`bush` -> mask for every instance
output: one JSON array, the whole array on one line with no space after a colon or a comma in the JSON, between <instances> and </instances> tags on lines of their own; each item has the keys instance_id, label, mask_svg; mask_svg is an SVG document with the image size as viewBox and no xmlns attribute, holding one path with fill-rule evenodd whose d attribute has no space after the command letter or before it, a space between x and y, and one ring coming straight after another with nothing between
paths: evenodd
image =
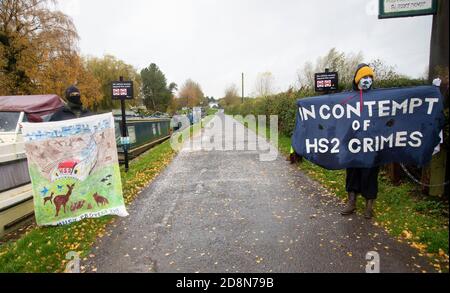
<instances>
[{"instance_id":1,"label":"bush","mask_svg":"<svg viewBox=\"0 0 450 293\"><path fill-rule=\"evenodd\" d=\"M297 91L290 89L289 91L266 97L262 97L251 99L247 99L242 103L235 104L225 109L227 114L234 115L241 115L244 117L248 115L265 115L268 117L267 121L270 122L269 115L278 115L279 121L279 129L280 133L287 136L291 136L295 127L297 108L296 104L298 99L308 97L317 96L313 89L306 87ZM376 81L377 88L405 87L412 86L426 85L428 81L421 79L410 79L403 77L397 77L399 78ZM347 90L351 89L351 85L341 85L342 90Z\"/></svg>"},{"instance_id":2,"label":"bush","mask_svg":"<svg viewBox=\"0 0 450 293\"><path fill-rule=\"evenodd\" d=\"M267 121L270 121L269 117L272 115L277 115L279 119L279 129L282 134L287 136L291 136L294 129L297 109L296 104L298 99L305 97L317 95L314 92L308 89L301 89L303 90L295 91L291 90L287 92L271 96L245 100L244 103L234 105L227 108L225 113L232 115L241 115L244 117L248 115L267 115Z\"/></svg>"}]
</instances>

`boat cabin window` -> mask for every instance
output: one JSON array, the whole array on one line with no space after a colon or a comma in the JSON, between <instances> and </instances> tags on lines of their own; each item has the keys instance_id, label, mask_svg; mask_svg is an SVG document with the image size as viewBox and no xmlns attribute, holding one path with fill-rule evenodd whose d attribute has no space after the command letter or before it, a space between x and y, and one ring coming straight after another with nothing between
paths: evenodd
<instances>
[{"instance_id":1,"label":"boat cabin window","mask_svg":"<svg viewBox=\"0 0 450 293\"><path fill-rule=\"evenodd\" d=\"M16 130L17 125L19 121L20 116L21 112L0 112L0 132L15 132Z\"/></svg>"}]
</instances>

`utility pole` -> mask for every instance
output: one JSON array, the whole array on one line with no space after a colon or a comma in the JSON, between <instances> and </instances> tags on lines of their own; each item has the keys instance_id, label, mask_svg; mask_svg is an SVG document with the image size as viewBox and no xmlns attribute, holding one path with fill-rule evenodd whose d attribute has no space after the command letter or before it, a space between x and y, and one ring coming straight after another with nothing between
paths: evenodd
<instances>
[{"instance_id":1,"label":"utility pole","mask_svg":"<svg viewBox=\"0 0 450 293\"><path fill-rule=\"evenodd\" d=\"M242 103L244 103L244 95L245 97L244 90L244 73L242 73Z\"/></svg>"}]
</instances>

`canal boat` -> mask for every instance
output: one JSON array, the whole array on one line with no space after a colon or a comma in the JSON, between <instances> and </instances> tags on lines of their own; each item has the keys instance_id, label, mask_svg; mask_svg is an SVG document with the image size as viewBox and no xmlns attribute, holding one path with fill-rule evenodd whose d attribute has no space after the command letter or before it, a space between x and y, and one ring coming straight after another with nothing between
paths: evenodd
<instances>
[{"instance_id":1,"label":"canal boat","mask_svg":"<svg viewBox=\"0 0 450 293\"><path fill-rule=\"evenodd\" d=\"M172 131L170 118L162 117L158 118L147 116L138 116L127 111L127 135L130 139L130 144L128 147L128 151L132 158L137 156L148 150L154 146L170 138ZM115 129L117 145L118 146L119 160L123 160L124 148L121 144L120 136L122 136L121 129L121 125L122 117L117 113L115 113Z\"/></svg>"},{"instance_id":2,"label":"canal boat","mask_svg":"<svg viewBox=\"0 0 450 293\"><path fill-rule=\"evenodd\" d=\"M55 95L36 95L34 96L4 96L0 97L0 238L5 233L11 230L24 220L31 217L34 211L33 196L24 145L24 141L21 132L20 123L25 122L34 122L36 123L49 121L52 115L65 105L59 96Z\"/></svg>"}]
</instances>

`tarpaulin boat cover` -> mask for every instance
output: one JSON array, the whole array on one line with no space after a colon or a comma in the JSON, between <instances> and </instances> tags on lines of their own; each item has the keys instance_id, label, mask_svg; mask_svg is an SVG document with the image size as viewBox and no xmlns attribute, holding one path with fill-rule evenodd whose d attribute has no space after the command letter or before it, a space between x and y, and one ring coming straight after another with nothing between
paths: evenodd
<instances>
[{"instance_id":1,"label":"tarpaulin boat cover","mask_svg":"<svg viewBox=\"0 0 450 293\"><path fill-rule=\"evenodd\" d=\"M30 95L28 96L0 96L0 112L24 112L27 114L34 114L45 115L53 113L58 109L64 106L64 105L60 97L56 95Z\"/></svg>"}]
</instances>

